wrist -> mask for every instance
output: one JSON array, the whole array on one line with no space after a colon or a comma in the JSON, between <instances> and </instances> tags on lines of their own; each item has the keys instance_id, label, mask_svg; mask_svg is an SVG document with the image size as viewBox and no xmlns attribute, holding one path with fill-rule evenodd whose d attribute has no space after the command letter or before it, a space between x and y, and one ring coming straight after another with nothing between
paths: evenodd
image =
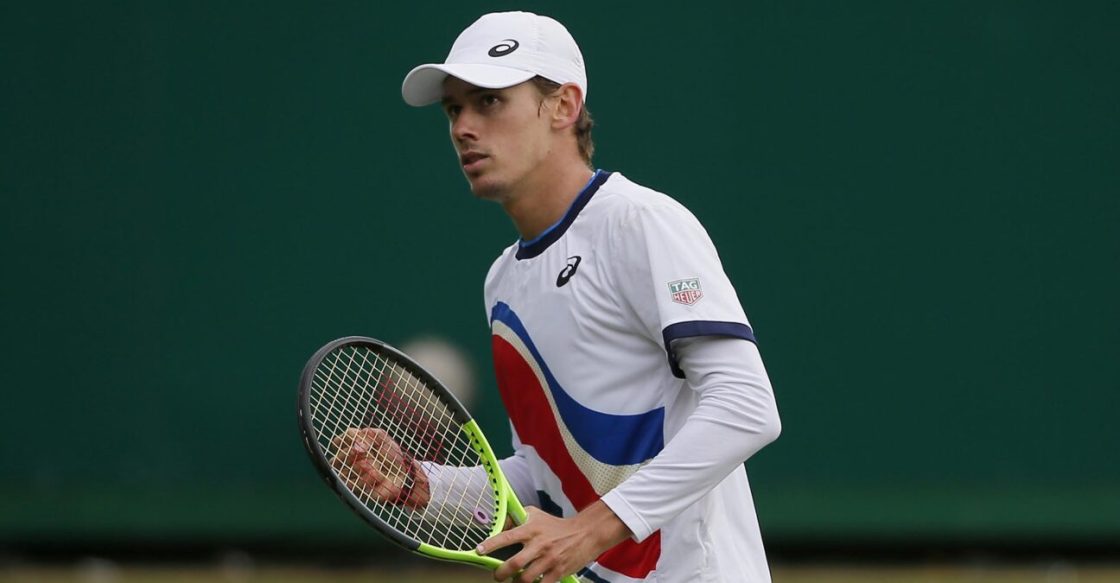
<instances>
[{"instance_id":1,"label":"wrist","mask_svg":"<svg viewBox=\"0 0 1120 583\"><path fill-rule=\"evenodd\" d=\"M584 530L596 543L597 547L604 550L612 547L622 541L633 536L628 526L615 514L613 510L602 501L598 500L585 508L576 516Z\"/></svg>"}]
</instances>

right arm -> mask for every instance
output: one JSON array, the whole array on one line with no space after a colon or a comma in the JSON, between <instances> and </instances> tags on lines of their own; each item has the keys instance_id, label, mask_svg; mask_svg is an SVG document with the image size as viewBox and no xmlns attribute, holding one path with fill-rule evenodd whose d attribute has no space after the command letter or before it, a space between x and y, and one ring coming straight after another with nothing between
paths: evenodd
<instances>
[{"instance_id":1,"label":"right arm","mask_svg":"<svg viewBox=\"0 0 1120 583\"><path fill-rule=\"evenodd\" d=\"M436 462L413 460L383 429L365 428L351 428L331 440L335 453L331 461L332 466L351 491L383 503L400 504L423 514L425 518L447 523L466 523L477 520L478 512L487 512L489 508L480 508L480 501L489 500L486 491L489 487L488 475L480 466L466 467L444 465ZM533 487L528 464L522 453L518 451L513 455L499 461L499 465L519 500L526 504L537 505L537 496Z\"/></svg>"}]
</instances>

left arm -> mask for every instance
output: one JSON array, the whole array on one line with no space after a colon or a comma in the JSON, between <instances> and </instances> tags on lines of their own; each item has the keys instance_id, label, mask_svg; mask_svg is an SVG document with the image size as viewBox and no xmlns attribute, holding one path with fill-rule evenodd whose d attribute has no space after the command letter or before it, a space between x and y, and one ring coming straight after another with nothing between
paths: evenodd
<instances>
[{"instance_id":1,"label":"left arm","mask_svg":"<svg viewBox=\"0 0 1120 583\"><path fill-rule=\"evenodd\" d=\"M520 542L525 548L495 571L495 581L503 581L517 575L514 581L528 583L543 575L542 583L550 583L585 566L611 547L629 536L641 541L707 493L748 458L780 434L780 423L772 388L755 344L735 338L702 337L677 340L673 346L691 387L700 394L698 407L658 455L611 492L570 519L560 519L530 508L526 524L493 537L479 546L482 553Z\"/></svg>"},{"instance_id":2,"label":"left arm","mask_svg":"<svg viewBox=\"0 0 1120 583\"><path fill-rule=\"evenodd\" d=\"M752 342L735 338L702 337L677 340L673 345L690 385L700 394L698 406L658 455L602 499L629 528L637 541L643 540L707 493L750 457L779 436L781 426L774 394L757 348Z\"/></svg>"}]
</instances>

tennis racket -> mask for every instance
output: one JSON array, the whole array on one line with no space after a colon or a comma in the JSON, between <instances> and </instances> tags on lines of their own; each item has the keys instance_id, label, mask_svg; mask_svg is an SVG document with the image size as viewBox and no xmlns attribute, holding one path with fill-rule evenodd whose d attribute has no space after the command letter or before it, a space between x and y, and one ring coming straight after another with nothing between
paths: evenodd
<instances>
[{"instance_id":1,"label":"tennis racket","mask_svg":"<svg viewBox=\"0 0 1120 583\"><path fill-rule=\"evenodd\" d=\"M444 385L405 354L376 339L355 336L337 339L323 346L309 360L302 372L299 389L298 420L305 447L322 478L350 509L394 543L414 553L436 559L463 563L494 570L504 559L480 555L474 549L486 539L504 530L510 518L515 525L525 522L526 513L500 469L498 461L477 423ZM577 578L568 575L561 583L578 583Z\"/></svg>"}]
</instances>

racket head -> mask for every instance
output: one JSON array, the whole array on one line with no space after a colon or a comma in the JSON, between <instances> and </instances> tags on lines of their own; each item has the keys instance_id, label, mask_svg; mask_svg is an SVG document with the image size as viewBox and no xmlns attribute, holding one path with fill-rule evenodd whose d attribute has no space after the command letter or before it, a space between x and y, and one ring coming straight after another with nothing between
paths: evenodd
<instances>
[{"instance_id":1,"label":"racket head","mask_svg":"<svg viewBox=\"0 0 1120 583\"><path fill-rule=\"evenodd\" d=\"M492 449L468 411L440 381L404 353L377 339L352 335L325 344L308 361L301 374L298 405L299 426L306 450L323 480L350 509L393 542L405 549L439 559L468 563L492 569L501 564L499 559L479 555L473 550L481 541L503 530L508 515L520 524L524 519L524 511L501 472ZM475 498L458 500L453 506L458 512L432 514L432 502L423 511L394 501L378 500L367 491L347 484L354 476L334 467L330 461L338 452L334 438L352 428L384 430L411 459L425 464L432 470L431 479L460 479L456 467L481 467L485 473L471 472L472 489L481 493ZM471 520L463 520L464 509L472 511Z\"/></svg>"}]
</instances>

